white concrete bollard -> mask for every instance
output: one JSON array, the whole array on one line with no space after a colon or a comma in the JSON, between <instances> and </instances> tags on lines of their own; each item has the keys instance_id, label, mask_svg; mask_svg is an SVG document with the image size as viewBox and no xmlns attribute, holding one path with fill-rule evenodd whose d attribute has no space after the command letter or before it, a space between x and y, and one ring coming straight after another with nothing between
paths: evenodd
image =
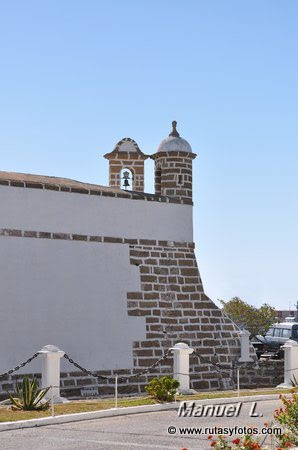
<instances>
[{"instance_id":1,"label":"white concrete bollard","mask_svg":"<svg viewBox=\"0 0 298 450\"><path fill-rule=\"evenodd\" d=\"M249 362L253 361L253 358L250 357L249 342L250 332L244 329L240 331L239 335L240 339L241 355L238 361L241 362Z\"/></svg>"},{"instance_id":2,"label":"white concrete bollard","mask_svg":"<svg viewBox=\"0 0 298 450\"><path fill-rule=\"evenodd\" d=\"M276 387L279 388L286 388L293 387L291 381L292 379L294 382L294 376L298 382L298 342L293 340L289 340L283 345L284 353L284 382Z\"/></svg>"},{"instance_id":3,"label":"white concrete bollard","mask_svg":"<svg viewBox=\"0 0 298 450\"><path fill-rule=\"evenodd\" d=\"M178 380L180 384L178 390L181 394L189 394L196 393L196 391L189 388L189 355L195 350L191 348L185 343L178 343L170 349L174 355L174 362L173 373L174 379Z\"/></svg>"},{"instance_id":4,"label":"white concrete bollard","mask_svg":"<svg viewBox=\"0 0 298 450\"><path fill-rule=\"evenodd\" d=\"M38 352L42 358L42 388L53 386L52 390L50 389L47 393L45 397L48 400L53 398L53 403L64 403L69 401L64 398L60 397L60 359L64 356L65 352L62 351L57 347L53 345L46 345Z\"/></svg>"}]
</instances>

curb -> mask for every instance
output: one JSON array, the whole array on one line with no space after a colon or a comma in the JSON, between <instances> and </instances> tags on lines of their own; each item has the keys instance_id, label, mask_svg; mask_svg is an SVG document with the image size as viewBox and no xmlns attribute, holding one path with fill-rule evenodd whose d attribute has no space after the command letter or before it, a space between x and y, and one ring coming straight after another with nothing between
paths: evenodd
<instances>
[{"instance_id":1,"label":"curb","mask_svg":"<svg viewBox=\"0 0 298 450\"><path fill-rule=\"evenodd\" d=\"M169 403L119 408L115 408L103 410L80 413L68 414L42 418L8 422L0 422L0 432L5 431L29 428L66 423L104 418L126 415L162 411L179 409L180 402L175 403ZM231 404L241 402L245 403L254 401L275 400L279 398L279 394L271 394L269 395L262 395L222 398L218 398L198 400L185 400L186 403L195 402L201 405L209 404L210 405L214 404L218 405L223 404Z\"/></svg>"}]
</instances>

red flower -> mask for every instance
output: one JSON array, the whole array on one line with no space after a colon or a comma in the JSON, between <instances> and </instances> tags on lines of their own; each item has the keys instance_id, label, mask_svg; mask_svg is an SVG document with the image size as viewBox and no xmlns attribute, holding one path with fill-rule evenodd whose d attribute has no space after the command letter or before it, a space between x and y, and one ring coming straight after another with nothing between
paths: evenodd
<instances>
[{"instance_id":1,"label":"red flower","mask_svg":"<svg viewBox=\"0 0 298 450\"><path fill-rule=\"evenodd\" d=\"M292 445L293 444L289 441L285 442L285 444L286 447L291 447Z\"/></svg>"},{"instance_id":2,"label":"red flower","mask_svg":"<svg viewBox=\"0 0 298 450\"><path fill-rule=\"evenodd\" d=\"M238 438L237 438L232 441L232 442L237 445L238 444L240 443L240 439Z\"/></svg>"},{"instance_id":3,"label":"red flower","mask_svg":"<svg viewBox=\"0 0 298 450\"><path fill-rule=\"evenodd\" d=\"M212 437L214 436L210 435L208 436L208 440L212 439Z\"/></svg>"},{"instance_id":4,"label":"red flower","mask_svg":"<svg viewBox=\"0 0 298 450\"><path fill-rule=\"evenodd\" d=\"M212 441L214 442L211 442L210 446L213 447L216 445L216 441Z\"/></svg>"}]
</instances>

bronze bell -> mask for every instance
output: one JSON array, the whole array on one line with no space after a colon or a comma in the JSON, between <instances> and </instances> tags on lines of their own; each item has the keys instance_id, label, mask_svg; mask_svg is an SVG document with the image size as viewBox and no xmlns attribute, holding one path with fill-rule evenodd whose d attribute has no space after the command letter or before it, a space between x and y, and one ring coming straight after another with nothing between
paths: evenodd
<instances>
[{"instance_id":1,"label":"bronze bell","mask_svg":"<svg viewBox=\"0 0 298 450\"><path fill-rule=\"evenodd\" d=\"M124 188L127 189L130 185L129 181L130 179L129 172L127 171L126 170L123 174L123 178L122 178L124 181Z\"/></svg>"}]
</instances>

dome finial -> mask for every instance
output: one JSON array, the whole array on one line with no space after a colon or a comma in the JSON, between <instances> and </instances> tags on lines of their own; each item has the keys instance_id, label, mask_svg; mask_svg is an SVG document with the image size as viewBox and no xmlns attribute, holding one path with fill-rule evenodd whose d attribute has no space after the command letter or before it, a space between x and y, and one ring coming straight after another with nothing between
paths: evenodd
<instances>
[{"instance_id":1,"label":"dome finial","mask_svg":"<svg viewBox=\"0 0 298 450\"><path fill-rule=\"evenodd\" d=\"M172 121L172 130L170 134L169 135L169 136L180 137L180 136L176 128L177 124L177 122L176 121Z\"/></svg>"}]
</instances>

